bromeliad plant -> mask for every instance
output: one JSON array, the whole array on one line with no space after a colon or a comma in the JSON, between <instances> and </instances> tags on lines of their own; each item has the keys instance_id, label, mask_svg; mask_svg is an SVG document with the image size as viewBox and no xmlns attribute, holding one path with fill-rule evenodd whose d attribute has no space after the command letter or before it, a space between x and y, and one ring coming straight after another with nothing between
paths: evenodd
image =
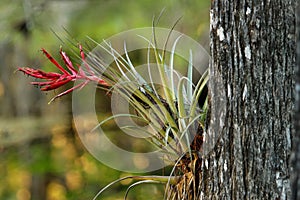
<instances>
[{"instance_id":1,"label":"bromeliad plant","mask_svg":"<svg viewBox=\"0 0 300 200\"><path fill-rule=\"evenodd\" d=\"M199 80L195 86L192 81L193 69L192 56L188 64L188 71L187 76L177 77L179 80L176 88L174 73L174 60L176 44L179 38L172 45L172 50L167 56L166 49L160 50L157 47L154 34L154 42L149 41L149 47L147 53L147 60L150 60L151 51L154 54L156 66L163 85L171 87L165 87L161 90L154 84L146 82L142 75L138 73L131 61L124 44L125 55L120 55L108 42L104 42L105 46L92 41L105 51L110 54L114 61L114 67L105 67L101 59L97 54L89 53L89 62L85 56L84 49L79 44L79 51L82 65L74 66L70 59L64 51L60 48L60 54L65 66L60 65L44 48L42 51L45 55L56 67L61 72L47 72L37 69L25 67L17 70L42 81L37 81L31 82L32 85L39 86L42 91L48 91L56 89L65 85L70 82L81 80L80 83L64 91L52 98L50 102L62 96L85 87L88 83L93 82L97 84L99 88L105 90L109 93L116 92L126 99L135 111L137 117L150 125L153 131L148 131L149 137L147 139L157 147L165 150L167 156L170 160L174 167L172 173L168 176L138 176L126 177L138 181L130 186L125 196L132 187L141 183L166 183L166 188L165 199L196 199L199 195L200 191L197 184L200 177L200 172L201 158L200 153L203 141L203 133L207 109L207 99L200 109L198 103L205 89L208 78L207 71ZM105 190L112 185L124 179L123 178L110 184L99 192L94 199L95 199ZM118 116L112 116L112 117L100 123L99 126L111 119ZM177 160L172 159L174 154L177 155ZM168 55L168 66L170 70L166 70ZM193 139L189 138L191 135L195 135ZM116 84L123 80L123 84ZM120 127L125 129L131 127ZM101 79L98 73L101 72ZM130 118L133 114L128 115Z\"/></svg>"}]
</instances>

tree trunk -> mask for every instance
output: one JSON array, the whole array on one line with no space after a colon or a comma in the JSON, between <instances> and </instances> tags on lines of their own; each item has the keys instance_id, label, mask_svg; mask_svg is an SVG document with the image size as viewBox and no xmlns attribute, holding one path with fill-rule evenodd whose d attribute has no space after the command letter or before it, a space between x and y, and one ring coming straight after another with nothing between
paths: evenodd
<instances>
[{"instance_id":1,"label":"tree trunk","mask_svg":"<svg viewBox=\"0 0 300 200\"><path fill-rule=\"evenodd\" d=\"M292 116L294 92L293 87L293 77L295 61L295 0L212 0L211 17L211 48L212 60L210 68L210 74L212 78L211 103L218 112L210 113L210 124L207 131L206 142L210 142L211 138L215 137L216 143L211 151L205 153L202 166L202 178L200 183L201 195L204 199L291 199L290 160L292 133ZM218 109L220 99L225 101L225 110ZM221 127L215 128L216 124Z\"/></svg>"},{"instance_id":2,"label":"tree trunk","mask_svg":"<svg viewBox=\"0 0 300 200\"><path fill-rule=\"evenodd\" d=\"M296 90L295 107L294 126L295 124L295 135L293 138L293 150L292 163L294 171L293 170L292 181L292 200L296 200L300 199L300 1L298 0L297 3L298 3L297 8L297 57L297 61L295 71Z\"/></svg>"}]
</instances>

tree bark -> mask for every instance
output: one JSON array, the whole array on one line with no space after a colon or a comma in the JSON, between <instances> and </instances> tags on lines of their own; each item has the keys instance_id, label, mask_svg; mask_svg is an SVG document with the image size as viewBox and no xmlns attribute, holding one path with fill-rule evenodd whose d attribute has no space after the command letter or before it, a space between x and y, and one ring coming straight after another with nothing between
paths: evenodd
<instances>
[{"instance_id":1,"label":"tree bark","mask_svg":"<svg viewBox=\"0 0 300 200\"><path fill-rule=\"evenodd\" d=\"M300 1L298 0L297 1L297 33L296 31L297 35L296 37L297 41L297 55L295 71L296 92L295 105L294 128L295 126L295 135L293 139L293 144L292 165L293 169L292 182L292 200L296 200L300 199Z\"/></svg>"},{"instance_id":2,"label":"tree bark","mask_svg":"<svg viewBox=\"0 0 300 200\"><path fill-rule=\"evenodd\" d=\"M200 187L203 199L291 199L290 166L291 145L293 125L292 121L294 92L293 87L293 79L295 60L295 0L212 0L211 17L211 48L212 60L210 68L210 74L212 78L211 102L216 108L221 97L225 101L226 109L210 113L210 124L207 131L207 143L214 135L216 142L213 149L204 155ZM221 128L214 128L217 123Z\"/></svg>"}]
</instances>

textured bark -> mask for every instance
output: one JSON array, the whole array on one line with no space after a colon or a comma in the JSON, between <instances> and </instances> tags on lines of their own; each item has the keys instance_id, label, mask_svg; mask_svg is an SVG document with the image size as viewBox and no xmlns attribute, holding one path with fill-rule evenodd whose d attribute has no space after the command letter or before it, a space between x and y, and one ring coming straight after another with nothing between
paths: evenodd
<instances>
[{"instance_id":1,"label":"textured bark","mask_svg":"<svg viewBox=\"0 0 300 200\"><path fill-rule=\"evenodd\" d=\"M211 17L211 46L212 62L210 67L213 89L211 93L211 100L212 104L218 103L218 97L226 101L226 109L211 113L211 124L220 124L221 128L208 127L207 137L218 136L213 150L206 154L203 162L202 181L200 185L202 192L201 196L205 199L291 199L290 166L291 143L293 126L292 117L294 92L293 87L293 74L295 62L295 0L212 0Z\"/></svg>"},{"instance_id":2,"label":"textured bark","mask_svg":"<svg viewBox=\"0 0 300 200\"><path fill-rule=\"evenodd\" d=\"M295 71L296 90L295 107L294 126L295 124L295 135L293 139L293 150L292 163L293 167L292 184L292 200L296 200L300 199L300 1L298 0L297 1L298 5L297 6L297 61Z\"/></svg>"}]
</instances>

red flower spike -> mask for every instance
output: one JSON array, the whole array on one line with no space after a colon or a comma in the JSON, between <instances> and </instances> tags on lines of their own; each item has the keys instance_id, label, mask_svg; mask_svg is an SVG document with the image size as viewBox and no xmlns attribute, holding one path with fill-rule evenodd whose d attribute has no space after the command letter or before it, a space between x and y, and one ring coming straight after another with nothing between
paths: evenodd
<instances>
[{"instance_id":1,"label":"red flower spike","mask_svg":"<svg viewBox=\"0 0 300 200\"><path fill-rule=\"evenodd\" d=\"M60 52L60 54L65 64L72 73L74 75L78 73L76 69L74 68L72 63L69 58L64 51L63 52L61 47Z\"/></svg>"},{"instance_id":2,"label":"red flower spike","mask_svg":"<svg viewBox=\"0 0 300 200\"><path fill-rule=\"evenodd\" d=\"M19 68L18 70L23 72L28 75L36 78L45 79L52 79L54 80L60 77L61 75L61 74L53 72L51 72L47 73L41 70L29 68L27 67L23 67L25 68Z\"/></svg>"},{"instance_id":3,"label":"red flower spike","mask_svg":"<svg viewBox=\"0 0 300 200\"><path fill-rule=\"evenodd\" d=\"M66 80L59 81L55 81L51 82L45 86L40 89L43 91L47 91L56 89L60 87L69 82L70 82L70 79L66 79Z\"/></svg>"},{"instance_id":4,"label":"red flower spike","mask_svg":"<svg viewBox=\"0 0 300 200\"><path fill-rule=\"evenodd\" d=\"M90 74L94 75L94 71L93 73L92 71L87 63L86 64L85 57L82 46L80 44L79 46L81 57L83 61L85 66L89 73L92 73Z\"/></svg>"},{"instance_id":5,"label":"red flower spike","mask_svg":"<svg viewBox=\"0 0 300 200\"><path fill-rule=\"evenodd\" d=\"M44 53L49 60L55 65L56 65L58 69L59 69L65 74L70 74L64 69L63 68L46 50L42 48L43 53Z\"/></svg>"},{"instance_id":6,"label":"red flower spike","mask_svg":"<svg viewBox=\"0 0 300 200\"><path fill-rule=\"evenodd\" d=\"M81 46L80 44L79 46L81 58L84 64L83 65L90 74L88 75L78 66L77 71L74 67L71 61L65 52L60 49L60 54L63 61L67 69L65 69L44 49L42 49L43 52L48 59L59 69L61 73L51 72L45 72L41 70L37 69L29 68L28 67L18 68L18 70L23 72L28 75L36 78L44 80L40 82L31 82L32 86L33 85L39 86L41 91L47 91L56 89L72 81L83 80L83 82L53 97L49 103L57 98L72 92L73 90L82 88L92 81L102 86L109 87L109 86L104 80L97 77L86 62L84 53Z\"/></svg>"}]
</instances>

